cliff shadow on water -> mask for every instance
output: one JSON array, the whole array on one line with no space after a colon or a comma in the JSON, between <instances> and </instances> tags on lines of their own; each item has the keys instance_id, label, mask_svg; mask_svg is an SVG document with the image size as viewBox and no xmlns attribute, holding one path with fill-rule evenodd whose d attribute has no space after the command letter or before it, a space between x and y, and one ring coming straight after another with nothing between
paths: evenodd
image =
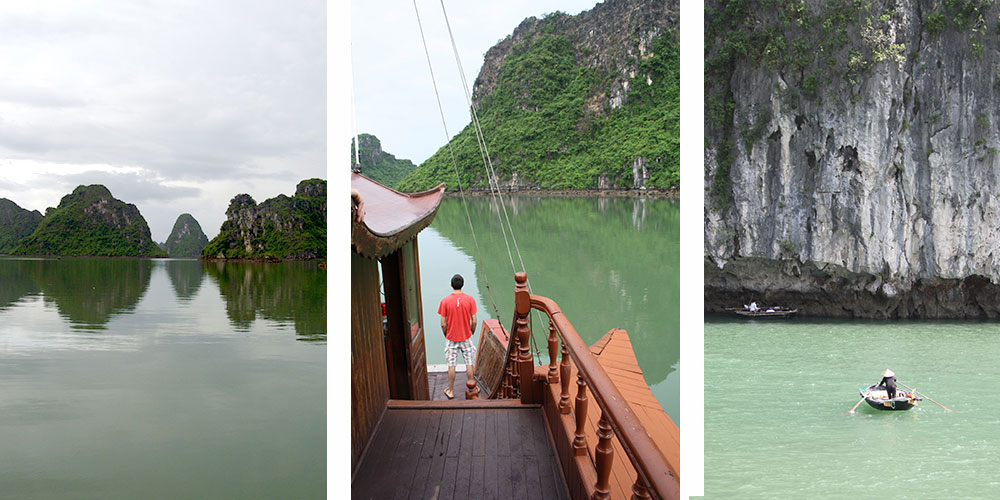
<instances>
[{"instance_id":1,"label":"cliff shadow on water","mask_svg":"<svg viewBox=\"0 0 1000 500\"><path fill-rule=\"evenodd\" d=\"M875 317L994 317L1000 315L992 302L1000 291L1000 199L997 195L1000 162L1000 5L996 1L960 0L937 2L836 0L822 3L730 2L706 2L705 129L705 232L706 272L706 309L722 298L737 300L726 305L745 304L747 292L768 293L791 306L806 305L816 315Z\"/></svg>"},{"instance_id":2,"label":"cliff shadow on water","mask_svg":"<svg viewBox=\"0 0 1000 500\"><path fill-rule=\"evenodd\" d=\"M313 261L288 261L273 263L212 261L201 263L206 273L218 285L220 293L225 301L227 315L234 329L247 332L258 317L279 323L292 325L300 340L311 341L326 341L326 271Z\"/></svg>"},{"instance_id":3,"label":"cliff shadow on water","mask_svg":"<svg viewBox=\"0 0 1000 500\"><path fill-rule=\"evenodd\" d=\"M679 368L679 205L671 200L615 197L543 197L517 194L504 199L533 292L556 301L586 343L591 344L613 328L622 328L628 331L637 359L650 386L661 382ZM491 197L472 197L466 199L479 247L477 251L461 199L449 198L442 203L432 226L475 261L478 289L486 308L491 293L497 303L502 324L509 329L513 313L513 273L498 217L503 217L502 208ZM544 362L548 361L545 326L540 315L533 315L535 335ZM509 242L515 263L520 266L514 243ZM490 284L491 292L481 277L484 269ZM491 310L479 313L483 318L494 315Z\"/></svg>"}]
</instances>

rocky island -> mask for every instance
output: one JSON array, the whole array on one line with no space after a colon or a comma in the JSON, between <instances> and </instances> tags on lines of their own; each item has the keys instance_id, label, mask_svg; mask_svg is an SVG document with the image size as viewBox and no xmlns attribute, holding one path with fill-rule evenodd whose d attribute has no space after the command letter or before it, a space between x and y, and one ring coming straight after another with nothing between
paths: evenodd
<instances>
[{"instance_id":1,"label":"rocky island","mask_svg":"<svg viewBox=\"0 0 1000 500\"><path fill-rule=\"evenodd\" d=\"M185 213L180 215L177 219L167 240L163 245L163 249L168 253L170 257L179 258L196 258L201 256L203 248L208 244L208 239L197 220L190 214Z\"/></svg>"},{"instance_id":2,"label":"rocky island","mask_svg":"<svg viewBox=\"0 0 1000 500\"><path fill-rule=\"evenodd\" d=\"M219 234L202 249L202 256L207 259L250 259L259 260L282 259L309 260L326 258L326 181L321 179L309 179L299 182L294 196L280 195L257 204L249 194L239 194L232 199L226 212L227 220L223 222Z\"/></svg>"},{"instance_id":3,"label":"rocky island","mask_svg":"<svg viewBox=\"0 0 1000 500\"><path fill-rule=\"evenodd\" d=\"M800 314L839 317L894 318L1000 318L1000 198L996 192L1000 169L1000 39L996 35L1000 7L994 2L961 1L928 3L906 0L890 3L842 1L790 4L712 1L706 2L705 205L705 307L708 312L746 303L750 298L800 307Z\"/></svg>"},{"instance_id":4,"label":"rocky island","mask_svg":"<svg viewBox=\"0 0 1000 500\"><path fill-rule=\"evenodd\" d=\"M11 253L19 255L70 256L111 256L166 257L166 253L152 241L148 225L136 206L114 198L109 190L103 185L81 185L68 195L64 196L57 207L49 207L31 235L25 237Z\"/></svg>"},{"instance_id":5,"label":"rocky island","mask_svg":"<svg viewBox=\"0 0 1000 500\"><path fill-rule=\"evenodd\" d=\"M404 178L417 167L408 159L398 159L393 155L383 150L379 139L371 134L362 133L358 135L357 140L360 144L358 155L360 166L355 161L355 141L351 140L351 159L352 169L359 166L363 175L387 187L394 188Z\"/></svg>"},{"instance_id":6,"label":"rocky island","mask_svg":"<svg viewBox=\"0 0 1000 500\"><path fill-rule=\"evenodd\" d=\"M22 208L14 202L4 198L0 198L0 254L11 253L22 240L33 233L42 219L42 214L36 210L30 211Z\"/></svg>"}]
</instances>

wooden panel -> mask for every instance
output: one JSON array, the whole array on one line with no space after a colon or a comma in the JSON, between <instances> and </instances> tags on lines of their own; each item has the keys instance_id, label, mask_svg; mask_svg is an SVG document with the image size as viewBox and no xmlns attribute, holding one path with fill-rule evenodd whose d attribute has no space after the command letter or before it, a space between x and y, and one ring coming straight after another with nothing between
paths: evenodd
<instances>
[{"instance_id":1,"label":"wooden panel","mask_svg":"<svg viewBox=\"0 0 1000 500\"><path fill-rule=\"evenodd\" d=\"M381 310L379 296L377 262L352 252L351 270L352 274L351 356L352 361L351 424L351 463L354 470L386 406L389 396L382 331Z\"/></svg>"},{"instance_id":2,"label":"wooden panel","mask_svg":"<svg viewBox=\"0 0 1000 500\"><path fill-rule=\"evenodd\" d=\"M474 372L474 377L480 389L480 397L487 398L494 394L502 379L504 366L508 353L509 336L496 319L488 319L483 321L480 336Z\"/></svg>"}]
</instances>

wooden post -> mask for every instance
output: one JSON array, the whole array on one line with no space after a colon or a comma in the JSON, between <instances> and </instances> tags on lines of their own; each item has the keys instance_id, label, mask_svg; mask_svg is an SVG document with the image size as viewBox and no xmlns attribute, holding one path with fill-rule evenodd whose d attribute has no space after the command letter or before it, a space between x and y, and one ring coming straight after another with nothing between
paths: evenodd
<instances>
[{"instance_id":1,"label":"wooden post","mask_svg":"<svg viewBox=\"0 0 1000 500\"><path fill-rule=\"evenodd\" d=\"M467 380L466 385L466 400L474 400L479 399L479 390L477 384L474 380Z\"/></svg>"},{"instance_id":2,"label":"wooden post","mask_svg":"<svg viewBox=\"0 0 1000 500\"><path fill-rule=\"evenodd\" d=\"M533 360L530 350L530 338L531 332L528 322L528 315L530 311L530 293L527 287L527 278L524 272L515 273L516 288L515 293L515 315L516 333L518 340L519 389L521 402L525 404L532 404L536 402L533 396L532 386L534 369Z\"/></svg>"},{"instance_id":3,"label":"wooden post","mask_svg":"<svg viewBox=\"0 0 1000 500\"><path fill-rule=\"evenodd\" d=\"M595 452L595 464L597 475L597 480L592 498L596 500L601 500L608 499L610 495L609 482L611 471L614 451L611 444L611 439L614 435L610 424L607 418L607 413L603 411L597 427L598 442Z\"/></svg>"},{"instance_id":4,"label":"wooden post","mask_svg":"<svg viewBox=\"0 0 1000 500\"><path fill-rule=\"evenodd\" d=\"M578 382L577 380L578 389L575 404L575 418L576 426L573 444L574 451L576 456L582 456L587 454L585 430L587 407L587 396L586 392L587 388L586 383L581 373L578 373Z\"/></svg>"},{"instance_id":5,"label":"wooden post","mask_svg":"<svg viewBox=\"0 0 1000 500\"><path fill-rule=\"evenodd\" d=\"M570 371L570 362L567 348L564 342L561 349L562 355L560 366L560 372L561 392L559 406L560 414L567 415L571 412L569 387Z\"/></svg>"},{"instance_id":6,"label":"wooden post","mask_svg":"<svg viewBox=\"0 0 1000 500\"><path fill-rule=\"evenodd\" d=\"M633 493L631 497L632 500L650 500L651 498L649 494L648 489L642 481L641 477L638 477L633 485L632 490Z\"/></svg>"},{"instance_id":7,"label":"wooden post","mask_svg":"<svg viewBox=\"0 0 1000 500\"><path fill-rule=\"evenodd\" d=\"M559 382L558 358L559 348L559 339L553 322L550 319L549 324L548 351L550 358L549 368L547 376L547 383L552 384Z\"/></svg>"}]
</instances>

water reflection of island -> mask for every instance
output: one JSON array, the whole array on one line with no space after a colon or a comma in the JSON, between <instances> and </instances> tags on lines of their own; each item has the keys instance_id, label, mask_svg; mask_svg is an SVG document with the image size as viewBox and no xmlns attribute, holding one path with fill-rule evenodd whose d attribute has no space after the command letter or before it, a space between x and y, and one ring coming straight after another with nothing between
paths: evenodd
<instances>
[{"instance_id":1,"label":"water reflection of island","mask_svg":"<svg viewBox=\"0 0 1000 500\"><path fill-rule=\"evenodd\" d=\"M38 295L40 291L33 278L34 270L41 261L37 260L9 259L0 259L0 311L5 311L24 297Z\"/></svg>"},{"instance_id":2,"label":"water reflection of island","mask_svg":"<svg viewBox=\"0 0 1000 500\"><path fill-rule=\"evenodd\" d=\"M582 197L572 198L517 196L504 199L534 292L556 300L585 341L591 344L616 326L627 330L647 382L651 385L661 382L677 369L679 361L679 211L677 203L667 200L613 197ZM468 198L468 207L495 299L506 323L512 318L513 295L513 277L497 214L502 211L492 198ZM462 203L446 200L441 205L432 226L470 257L478 256ZM479 279L480 295L487 298L485 283ZM477 275L483 263L476 257Z\"/></svg>"},{"instance_id":3,"label":"water reflection of island","mask_svg":"<svg viewBox=\"0 0 1000 500\"><path fill-rule=\"evenodd\" d=\"M292 323L301 340L322 341L326 339L326 272L320 268L318 262L304 261L287 261L279 263L268 263L215 261L203 263L205 271L217 284L226 303L227 315L235 329L246 331L259 315L263 318L281 323Z\"/></svg>"},{"instance_id":4,"label":"water reflection of island","mask_svg":"<svg viewBox=\"0 0 1000 500\"><path fill-rule=\"evenodd\" d=\"M103 330L112 317L133 311L148 288L153 263L147 259L87 258L63 258L58 260L29 260L19 261L32 270L32 276L46 303L55 305L60 316L69 321L73 329Z\"/></svg>"},{"instance_id":5,"label":"water reflection of island","mask_svg":"<svg viewBox=\"0 0 1000 500\"><path fill-rule=\"evenodd\" d=\"M166 270L178 301L183 302L188 302L199 290L204 273L204 268L203 263L193 260L167 260L164 262Z\"/></svg>"}]
</instances>

